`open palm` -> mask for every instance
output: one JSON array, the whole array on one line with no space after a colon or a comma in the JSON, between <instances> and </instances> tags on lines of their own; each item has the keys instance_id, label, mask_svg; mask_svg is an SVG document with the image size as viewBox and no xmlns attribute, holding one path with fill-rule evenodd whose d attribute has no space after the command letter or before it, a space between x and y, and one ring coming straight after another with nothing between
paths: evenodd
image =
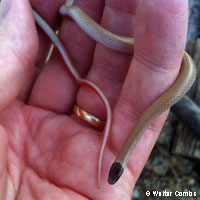
<instances>
[{"instance_id":1,"label":"open palm","mask_svg":"<svg viewBox=\"0 0 200 200\"><path fill-rule=\"evenodd\" d=\"M0 111L0 199L110 199L130 199L133 187L151 151L166 118L167 112L157 119L144 135L134 152L123 175L116 185L111 186L107 183L108 171L126 137L145 109L173 83L178 73L184 49L187 25L187 2L178 0L167 1L163 0L146 1L128 0L110 0L106 1L100 0L94 1L76 0L75 4L82 9L95 20L111 31L120 35L131 36L135 38L134 56L123 54L110 50L95 42L84 33L80 29L71 19L61 19L57 11L65 1L61 0L55 1L51 0L45 1L31 0L32 7L37 10L54 29L60 27L59 35L74 64L82 76L97 84L108 98L113 111L113 120L109 141L103 159L101 183L101 190L97 185L97 161L102 139L100 133L83 123L73 115L73 107L77 104L100 118L106 120L105 110L102 103L93 91L85 87L79 87L69 74L56 50L48 62L44 65L50 42L41 30L36 30L29 1L23 0L20 1L12 1L8 15L0 21Z\"/></svg>"}]
</instances>

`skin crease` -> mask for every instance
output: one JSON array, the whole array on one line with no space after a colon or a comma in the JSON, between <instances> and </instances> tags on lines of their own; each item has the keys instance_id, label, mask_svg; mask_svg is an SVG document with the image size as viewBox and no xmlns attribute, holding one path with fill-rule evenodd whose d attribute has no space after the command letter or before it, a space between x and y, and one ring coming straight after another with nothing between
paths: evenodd
<instances>
[{"instance_id":1,"label":"skin crease","mask_svg":"<svg viewBox=\"0 0 200 200\"><path fill-rule=\"evenodd\" d=\"M41 55L36 59L38 52L38 40L30 4L25 0L12 2L8 16L0 22L0 71L1 92L0 101L0 164L0 188L4 188L0 194L0 200L9 199L43 199L47 198L56 199L130 199L133 187L154 145L165 120L167 113L158 118L144 135L134 152L123 175L116 185L110 186L107 182L108 171L120 147L141 114L151 103L173 83L177 75L183 54L187 27L187 2L183 0L173 0L169 2L162 0L156 0L148 1L142 0L138 3L134 1L111 0L105 2L105 7L103 1L76 1L76 4L94 19L112 32L128 36L134 36L135 40L134 57L114 52L98 44L97 45L89 38L69 19L62 21L60 32L60 37L71 56L75 65L83 76L88 73L87 78L101 87L113 107L113 124L110 137L110 142L105 151L103 161L101 190L97 186L97 159L101 142L101 138L96 131L82 124L70 113L76 101L87 110L100 117L105 118L105 112L96 95L87 88L79 88L66 70L57 52L53 53L51 60L43 67L44 59ZM59 26L61 19L56 14L58 7L64 2L60 1L45 1L33 0L31 5L54 27ZM40 50L45 56L49 42L40 31ZM44 7L49 7L51 12L47 11ZM137 13L135 21L135 10Z\"/></svg>"}]
</instances>

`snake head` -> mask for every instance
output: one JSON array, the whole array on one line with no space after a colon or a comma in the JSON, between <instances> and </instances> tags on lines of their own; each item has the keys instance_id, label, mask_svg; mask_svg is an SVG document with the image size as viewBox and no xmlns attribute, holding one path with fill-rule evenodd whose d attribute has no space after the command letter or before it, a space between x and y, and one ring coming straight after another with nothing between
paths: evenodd
<instances>
[{"instance_id":1,"label":"snake head","mask_svg":"<svg viewBox=\"0 0 200 200\"><path fill-rule=\"evenodd\" d=\"M124 168L121 164L121 163L118 162L114 162L111 167L109 173L108 179L108 183L112 185L116 183L121 176L124 170Z\"/></svg>"}]
</instances>

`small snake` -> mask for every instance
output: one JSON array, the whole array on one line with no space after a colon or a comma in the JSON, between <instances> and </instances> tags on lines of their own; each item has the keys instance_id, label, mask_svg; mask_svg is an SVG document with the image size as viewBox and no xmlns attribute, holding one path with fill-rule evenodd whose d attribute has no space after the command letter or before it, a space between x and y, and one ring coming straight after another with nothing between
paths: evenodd
<instances>
[{"instance_id":1,"label":"small snake","mask_svg":"<svg viewBox=\"0 0 200 200\"><path fill-rule=\"evenodd\" d=\"M117 157L112 165L110 169L108 180L109 184L115 184L122 174L132 153L141 137L147 129L158 116L169 108L177 102L181 98L182 98L192 85L195 79L196 75L196 69L191 57L185 52L183 57L181 66L178 77L171 87L156 100L152 103L142 115L136 124L133 128L125 142L121 148L119 153ZM59 11L61 15L66 16L70 16L82 29L85 32L96 41L109 48L119 52L128 53L133 53L134 39L129 37L125 37L114 34L106 30L100 26L85 13L79 8L71 5L65 5L61 6ZM89 81L81 78L79 74L76 70L62 44L59 39L54 32L44 20L33 10L34 16L36 21L39 25L49 37L54 44L57 48L70 72L74 79L81 85L88 86L94 90L100 97L104 104L107 112L107 119L106 124L104 130L104 135L99 157L98 172L98 185L100 186L101 169L103 153L106 145L111 125L111 111L109 103L107 99L103 93L96 85Z\"/></svg>"}]
</instances>

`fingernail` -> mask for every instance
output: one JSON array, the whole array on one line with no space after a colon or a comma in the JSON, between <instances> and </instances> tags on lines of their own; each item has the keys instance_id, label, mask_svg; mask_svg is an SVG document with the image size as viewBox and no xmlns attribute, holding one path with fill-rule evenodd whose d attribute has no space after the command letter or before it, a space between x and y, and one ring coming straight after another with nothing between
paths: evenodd
<instances>
[{"instance_id":1,"label":"fingernail","mask_svg":"<svg viewBox=\"0 0 200 200\"><path fill-rule=\"evenodd\" d=\"M0 4L0 20L7 16L8 13L10 8L11 2L13 0L2 0Z\"/></svg>"}]
</instances>

